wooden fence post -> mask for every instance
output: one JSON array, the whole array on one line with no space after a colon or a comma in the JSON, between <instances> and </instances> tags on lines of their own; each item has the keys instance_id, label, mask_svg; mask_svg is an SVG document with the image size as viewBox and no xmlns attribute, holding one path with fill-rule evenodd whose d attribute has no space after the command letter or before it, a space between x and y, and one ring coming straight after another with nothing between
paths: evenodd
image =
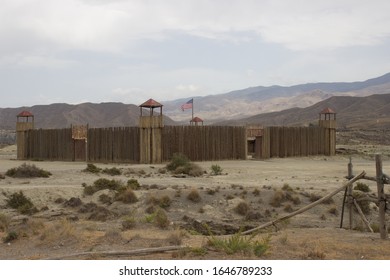
<instances>
[{"instance_id":1,"label":"wooden fence post","mask_svg":"<svg viewBox=\"0 0 390 280\"><path fill-rule=\"evenodd\" d=\"M345 205L347 194L350 188L349 186L347 189L346 187L343 198L342 211L341 215L340 228L344 227L343 226L344 215ZM349 180L353 178L354 177L353 172L353 168L352 159L350 156L350 160L348 164L348 174L346 178ZM351 214L351 209L350 212ZM351 216L350 219L351 221ZM350 205L351 207L351 204ZM351 225L350 226L351 228Z\"/></svg>"},{"instance_id":2,"label":"wooden fence post","mask_svg":"<svg viewBox=\"0 0 390 280\"><path fill-rule=\"evenodd\" d=\"M376 171L377 189L378 193L379 213L379 221L380 233L381 239L387 239L388 237L387 229L386 224L385 218L386 206L386 197L384 191L384 177L382 169L382 159L380 154L376 154L375 158L376 160Z\"/></svg>"}]
</instances>

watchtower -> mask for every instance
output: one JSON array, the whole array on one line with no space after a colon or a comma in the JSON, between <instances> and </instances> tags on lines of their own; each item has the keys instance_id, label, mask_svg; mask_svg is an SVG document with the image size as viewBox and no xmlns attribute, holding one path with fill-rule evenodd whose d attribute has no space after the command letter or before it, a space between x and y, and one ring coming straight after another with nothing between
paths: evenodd
<instances>
[{"instance_id":1,"label":"watchtower","mask_svg":"<svg viewBox=\"0 0 390 280\"><path fill-rule=\"evenodd\" d=\"M203 122L204 122L201 118L197 117L195 117L190 121L190 125L192 126L196 126L200 125L203 126Z\"/></svg>"},{"instance_id":2,"label":"watchtower","mask_svg":"<svg viewBox=\"0 0 390 280\"><path fill-rule=\"evenodd\" d=\"M336 114L333 110L329 108L326 108L320 112L319 115L319 126L325 128L326 128L325 137L325 143L330 143L325 145L325 154L330 156L335 155L336 151Z\"/></svg>"},{"instance_id":3,"label":"watchtower","mask_svg":"<svg viewBox=\"0 0 390 280\"><path fill-rule=\"evenodd\" d=\"M153 99L149 99L138 107L140 107L140 117L139 121L140 133L140 163L148 164L155 163L162 163L162 136L163 120L162 109L163 105ZM154 111L159 108L161 112L156 112Z\"/></svg>"},{"instance_id":4,"label":"watchtower","mask_svg":"<svg viewBox=\"0 0 390 280\"><path fill-rule=\"evenodd\" d=\"M31 129L34 129L34 115L31 113L27 111L23 111L17 115L16 131L17 151L17 159L25 159L26 157L26 137L25 132Z\"/></svg>"}]
</instances>

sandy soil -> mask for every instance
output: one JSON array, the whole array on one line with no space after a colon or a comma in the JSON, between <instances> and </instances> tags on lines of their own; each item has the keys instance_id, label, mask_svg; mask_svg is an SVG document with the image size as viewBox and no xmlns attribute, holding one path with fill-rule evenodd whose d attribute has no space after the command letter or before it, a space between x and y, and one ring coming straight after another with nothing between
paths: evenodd
<instances>
[{"instance_id":1,"label":"sandy soil","mask_svg":"<svg viewBox=\"0 0 390 280\"><path fill-rule=\"evenodd\" d=\"M53 173L50 178L17 179L6 176L0 180L0 198L1 218L6 226L0 227L0 238L4 238L12 231L19 233L16 240L0 244L0 259L51 259L55 258L126 259L251 259L255 258L270 259L390 259L390 240L381 240L379 234L368 232L358 215L354 215L354 230L347 230L348 220L344 220L344 228L339 229L343 194L338 194L331 200L287 221L266 229L254 236L253 240L269 240L269 250L260 257L247 253L228 254L208 245L209 236L228 238L239 230L252 228L298 209L312 202L313 197L321 197L341 186L346 181L347 165L351 155L356 175L364 170L370 175L375 176L374 153L381 152L384 156L383 166L385 171L390 169L390 149L386 146L346 147L357 152L329 157L313 157L281 159L209 162L197 162L207 172L204 176L177 178L160 170L166 165L95 164L101 168L118 167L122 172L121 176L98 175L85 172L86 162L26 162ZM128 204L120 202L102 203L98 197L102 194L113 197L113 191L103 190L89 196L83 194L83 184L90 185L100 177L126 182L132 178L139 181L141 188L135 192L139 202ZM21 215L17 210L7 207L6 201L11 194L21 190L40 211L32 215ZM169 220L169 226L163 229L151 221L151 203L167 195L172 203L164 210ZM179 245L187 249L132 256L109 256L99 253L105 251L126 251ZM8 169L20 166L24 161L15 160L15 146L0 148L0 174L4 174ZM289 194L290 199L283 200L280 205L271 205L276 193ZM371 214L367 216L373 226L377 225L377 207L371 203ZM223 170L223 175L210 176L212 164L219 164ZM240 203L246 203L248 210L245 216L234 210ZM201 199L198 203L188 199L188 194L196 189ZM135 223L131 229L123 229L123 221L130 218ZM70 206L71 198L80 198L82 204ZM374 193L376 189L375 183L366 182ZM90 255L76 256L71 254L87 252ZM87 208L90 202L95 203L95 208Z\"/></svg>"}]
</instances>

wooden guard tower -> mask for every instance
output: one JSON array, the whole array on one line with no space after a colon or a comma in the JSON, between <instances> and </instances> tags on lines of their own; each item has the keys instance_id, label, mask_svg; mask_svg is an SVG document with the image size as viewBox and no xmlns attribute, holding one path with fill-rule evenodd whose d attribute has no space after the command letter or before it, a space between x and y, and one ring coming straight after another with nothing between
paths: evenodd
<instances>
[{"instance_id":1,"label":"wooden guard tower","mask_svg":"<svg viewBox=\"0 0 390 280\"><path fill-rule=\"evenodd\" d=\"M199 125L203 126L203 122L204 122L201 118L197 117L195 117L190 121L190 125L193 126L199 126Z\"/></svg>"},{"instance_id":2,"label":"wooden guard tower","mask_svg":"<svg viewBox=\"0 0 390 280\"><path fill-rule=\"evenodd\" d=\"M31 113L27 111L23 111L17 115L16 131L17 145L17 159L25 159L26 157L25 140L25 133L27 130L34 129L34 115Z\"/></svg>"},{"instance_id":3,"label":"wooden guard tower","mask_svg":"<svg viewBox=\"0 0 390 280\"><path fill-rule=\"evenodd\" d=\"M329 147L325 147L325 154L327 154L331 156L335 155L336 151L336 114L333 110L329 108L326 108L320 112L319 115L319 126L322 127L327 128L327 131L325 137L325 143L329 143Z\"/></svg>"},{"instance_id":4,"label":"wooden guard tower","mask_svg":"<svg viewBox=\"0 0 390 280\"><path fill-rule=\"evenodd\" d=\"M149 164L162 162L162 136L163 120L162 109L163 105L152 99L149 100L140 105L140 117L139 121L140 133L140 163ZM155 112L156 107L160 109L160 112ZM144 109L149 109L148 112Z\"/></svg>"}]
</instances>

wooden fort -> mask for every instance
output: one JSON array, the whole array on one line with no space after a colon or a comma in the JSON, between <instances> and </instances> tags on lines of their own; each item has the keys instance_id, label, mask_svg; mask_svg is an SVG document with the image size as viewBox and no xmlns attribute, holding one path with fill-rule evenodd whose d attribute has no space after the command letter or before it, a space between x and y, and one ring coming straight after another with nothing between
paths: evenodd
<instances>
[{"instance_id":1,"label":"wooden fort","mask_svg":"<svg viewBox=\"0 0 390 280\"><path fill-rule=\"evenodd\" d=\"M23 112L17 116L17 159L24 159L102 162L121 162L151 164L169 161L175 152L184 154L192 161L243 160L248 158L248 153L257 159L266 159L274 157L296 157L316 155L322 155L331 156L335 154L336 146L336 113L327 108L320 112L318 126L303 127L219 126L198 125L202 122L197 119L185 126L165 126L163 122L162 105L153 99L149 100L139 106L140 110L139 127L131 127L91 128L85 125L74 125L70 128L56 129L34 129L34 116L28 112Z\"/></svg>"}]
</instances>

